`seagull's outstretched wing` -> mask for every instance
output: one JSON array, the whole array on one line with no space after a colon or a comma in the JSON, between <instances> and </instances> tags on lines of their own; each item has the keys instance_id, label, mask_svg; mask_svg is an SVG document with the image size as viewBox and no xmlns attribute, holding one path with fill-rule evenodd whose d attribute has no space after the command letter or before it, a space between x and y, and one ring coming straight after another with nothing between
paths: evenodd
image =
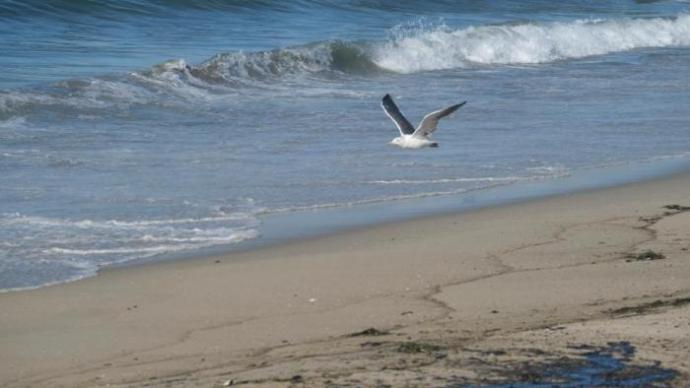
<instances>
[{"instance_id":1,"label":"seagull's outstretched wing","mask_svg":"<svg viewBox=\"0 0 690 388\"><path fill-rule=\"evenodd\" d=\"M415 129L400 111L389 94L386 94L382 100L382 106L385 112L394 122L398 128L401 134L406 135L410 135L414 133Z\"/></svg>"},{"instance_id":2,"label":"seagull's outstretched wing","mask_svg":"<svg viewBox=\"0 0 690 388\"><path fill-rule=\"evenodd\" d=\"M436 130L438 122L440 119L451 114L464 105L468 101L464 101L464 102L439 110L432 112L428 114L424 117L415 131L414 130L413 136L420 137L426 137Z\"/></svg>"}]
</instances>

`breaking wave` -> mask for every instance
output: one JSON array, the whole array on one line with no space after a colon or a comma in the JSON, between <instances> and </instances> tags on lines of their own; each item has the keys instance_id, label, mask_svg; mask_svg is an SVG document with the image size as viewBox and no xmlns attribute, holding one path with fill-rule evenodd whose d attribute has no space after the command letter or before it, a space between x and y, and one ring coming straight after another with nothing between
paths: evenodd
<instances>
[{"instance_id":1,"label":"breaking wave","mask_svg":"<svg viewBox=\"0 0 690 388\"><path fill-rule=\"evenodd\" d=\"M172 66L158 65L158 73L151 71L149 75L164 75L167 71L188 72L187 76L213 84L244 85L249 81L275 81L283 78L304 75L329 77L338 74L374 75L388 72L403 73L471 67L478 65L535 64L587 57L644 48L690 46L690 15L680 15L674 18L626 19L614 20L580 20L567 23L533 23L470 27L461 29L452 29L444 25L435 27L401 26L394 29L389 39L376 42L353 42L339 41L319 42L306 45L258 52L232 52L219 54L196 66L189 66L182 62L171 62Z\"/></svg>"},{"instance_id":2,"label":"breaking wave","mask_svg":"<svg viewBox=\"0 0 690 388\"><path fill-rule=\"evenodd\" d=\"M291 92L314 96L313 89L319 90L320 81L331 81L355 76L364 77L395 73L405 74L437 70L458 69L513 64L538 64L627 51L635 49L690 46L690 15L683 14L673 18L662 18L603 20L583 20L570 22L513 24L469 27L456 30L443 25L429 28L403 26L394 29L388 40L367 42L329 41L258 52L228 52L219 54L197 65L191 65L181 59L164 62L146 70L125 75L65 81L44 88L0 91L0 119L26 114L38 109L58 110L62 113L88 114L102 110L125 109L139 105L180 108L187 106L190 101L206 102L217 97L249 88L280 88L290 84Z\"/></svg>"},{"instance_id":3,"label":"breaking wave","mask_svg":"<svg viewBox=\"0 0 690 388\"><path fill-rule=\"evenodd\" d=\"M220 54L197 66L189 69L192 75L206 81L239 84L247 80L266 80L289 76L309 74L330 76L333 72L351 74L370 74L384 72L373 60L368 53L366 44L359 44L340 41L318 43L303 46L259 52L233 52Z\"/></svg>"},{"instance_id":4,"label":"breaking wave","mask_svg":"<svg viewBox=\"0 0 690 388\"><path fill-rule=\"evenodd\" d=\"M391 40L378 46L374 55L374 62L382 68L401 73L470 67L476 65L537 64L639 49L690 45L690 15L680 15L674 18L627 19L613 20L582 20L566 23L561 22L541 24L537 23L472 27L454 30L444 26L431 29L398 29Z\"/></svg>"}]
</instances>

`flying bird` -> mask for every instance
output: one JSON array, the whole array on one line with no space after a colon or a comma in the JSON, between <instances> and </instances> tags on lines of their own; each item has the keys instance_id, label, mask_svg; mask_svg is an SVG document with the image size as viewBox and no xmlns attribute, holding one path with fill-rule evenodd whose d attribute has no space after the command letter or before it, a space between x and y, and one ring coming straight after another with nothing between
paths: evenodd
<instances>
[{"instance_id":1,"label":"flying bird","mask_svg":"<svg viewBox=\"0 0 690 388\"><path fill-rule=\"evenodd\" d=\"M382 107L384 111L396 125L400 132L400 136L393 139L390 143L405 148L410 148L417 149L425 147L438 147L438 143L430 140L430 136L436 129L440 119L451 114L464 105L467 101L439 110L430 113L426 115L415 129L400 111L389 94L386 94L382 100Z\"/></svg>"}]
</instances>

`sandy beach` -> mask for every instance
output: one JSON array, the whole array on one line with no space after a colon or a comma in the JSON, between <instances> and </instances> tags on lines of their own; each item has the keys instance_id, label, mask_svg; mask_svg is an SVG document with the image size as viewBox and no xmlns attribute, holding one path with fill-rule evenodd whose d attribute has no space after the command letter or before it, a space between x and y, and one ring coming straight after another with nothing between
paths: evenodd
<instances>
[{"instance_id":1,"label":"sandy beach","mask_svg":"<svg viewBox=\"0 0 690 388\"><path fill-rule=\"evenodd\" d=\"M93 278L35 290L0 294L0 385L7 387L181 386L241 386L264 387L301 386L378 386L443 387L466 384L516 382L575 381L572 372L594 363L616 378L686 387L690 378L690 211L690 173L650 181L455 214L387 224L223 256L108 270ZM613 362L596 363L602 358Z\"/></svg>"}]
</instances>

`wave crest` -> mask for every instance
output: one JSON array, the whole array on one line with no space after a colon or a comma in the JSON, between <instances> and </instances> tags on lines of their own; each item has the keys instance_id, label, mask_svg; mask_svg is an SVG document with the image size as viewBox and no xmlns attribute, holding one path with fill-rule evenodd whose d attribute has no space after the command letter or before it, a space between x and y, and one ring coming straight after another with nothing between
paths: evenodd
<instances>
[{"instance_id":1,"label":"wave crest","mask_svg":"<svg viewBox=\"0 0 690 388\"><path fill-rule=\"evenodd\" d=\"M442 26L431 29L420 28L408 29L398 29L391 40L378 46L373 57L376 64L385 69L400 73L407 73L469 67L475 65L537 64L652 47L690 46L690 15L680 15L675 18L663 18L579 21L564 23L504 25L472 27L455 30Z\"/></svg>"},{"instance_id":2,"label":"wave crest","mask_svg":"<svg viewBox=\"0 0 690 388\"><path fill-rule=\"evenodd\" d=\"M690 15L683 14L673 18L595 20L538 24L532 23L513 25L475 26L455 30L445 26L405 28L397 28L389 39L376 42L329 41L259 52L230 52L219 54L198 65L190 65L181 59L168 61L128 76L112 76L66 81L40 88L0 91L0 120L46 111L80 114L97 114L104 110L117 113L136 105L153 105L164 108L187 109L190 101L213 101L217 96L248 88L280 88L286 85L299 87L289 89L308 94L311 86L321 86L313 81L339 79L355 75L364 77L386 73L404 74L428 71L512 64L538 64L645 48L690 46Z\"/></svg>"},{"instance_id":3,"label":"wave crest","mask_svg":"<svg viewBox=\"0 0 690 388\"><path fill-rule=\"evenodd\" d=\"M255 52L230 52L217 55L203 63L189 69L192 75L208 82L217 83L241 84L251 80L266 80L299 75L327 75L333 72L353 74L369 74L383 71L372 59L366 50L366 46L342 41L332 41L275 50Z\"/></svg>"}]
</instances>

